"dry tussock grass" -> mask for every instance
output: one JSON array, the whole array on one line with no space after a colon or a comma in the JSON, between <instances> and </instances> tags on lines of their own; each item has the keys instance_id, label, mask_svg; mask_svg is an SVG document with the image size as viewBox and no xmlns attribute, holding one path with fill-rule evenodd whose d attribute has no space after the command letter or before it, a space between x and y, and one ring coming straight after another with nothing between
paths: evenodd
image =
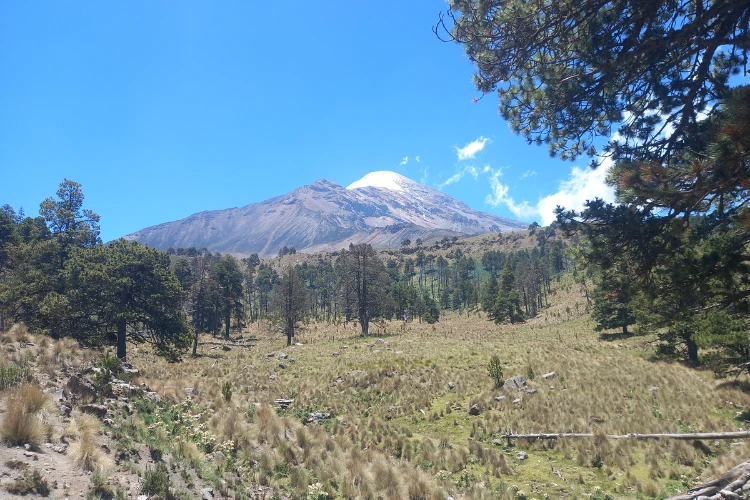
<instances>
[{"instance_id":1,"label":"dry tussock grass","mask_svg":"<svg viewBox=\"0 0 750 500\"><path fill-rule=\"evenodd\" d=\"M290 484L300 495L315 477L329 492L349 497L435 497L441 493L456 492L460 481L462 493L480 499L495 487L503 498L510 482L520 485L524 481L561 482L548 468L531 464L553 460L572 483L581 474L573 492L589 494L611 474L619 479L610 487L620 496L652 493L724 467L746 451L744 447L707 443L609 441L604 434L737 430L736 409L750 406L750 397L741 385L719 384L711 374L672 363L651 361L649 336L603 342L585 315L585 301L578 284L561 279L552 306L539 317L522 325L494 325L481 313L444 314L437 325L391 322L372 328L382 337L359 338L356 325L311 323L299 336L304 345L287 349L283 338L270 332L265 323L253 324L245 333L259 338L255 347L225 353L202 345L200 357L177 365L165 363L142 349L132 357L150 385L167 397L191 397L195 403L214 408L210 428L220 441L231 441L238 455L258 462L259 467L248 479L259 484ZM505 452L491 442L507 430L518 432L596 432L594 439L571 441L515 442L535 458L522 467L515 460L515 449ZM529 383L538 391L534 395L494 389L485 367L492 353L500 355L506 376L537 374ZM329 427L302 425L296 417L281 417L270 405L277 398L294 398L293 408L331 411L336 417ZM222 398L221 383L231 382L234 396L228 405ZM280 477L276 467L283 463L292 463L290 477ZM280 351L297 360L279 368ZM478 417L467 415L472 402L484 409ZM546 381L540 375L554 371L560 377ZM245 409L259 403L252 419ZM597 457L602 463L601 471L591 466Z\"/></svg>"},{"instance_id":2,"label":"dry tussock grass","mask_svg":"<svg viewBox=\"0 0 750 500\"><path fill-rule=\"evenodd\" d=\"M24 384L9 394L6 401L6 413L0 425L0 437L9 445L21 445L28 444L34 448L38 448L46 432L45 426L43 424L44 412L51 406L51 398L37 386L30 384Z\"/></svg>"},{"instance_id":3,"label":"dry tussock grass","mask_svg":"<svg viewBox=\"0 0 750 500\"><path fill-rule=\"evenodd\" d=\"M97 442L97 437L100 431L99 421L91 415L81 413L76 414L71 425L66 431L65 436L73 439L74 441L69 448L68 452L79 466L88 471L102 470L111 467L113 464L112 460L101 448Z\"/></svg>"}]
</instances>

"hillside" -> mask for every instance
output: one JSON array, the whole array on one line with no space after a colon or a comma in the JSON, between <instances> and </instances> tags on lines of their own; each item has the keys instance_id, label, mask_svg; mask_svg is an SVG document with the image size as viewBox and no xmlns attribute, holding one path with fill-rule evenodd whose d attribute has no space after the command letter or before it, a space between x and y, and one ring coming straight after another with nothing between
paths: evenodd
<instances>
[{"instance_id":1,"label":"hillside","mask_svg":"<svg viewBox=\"0 0 750 500\"><path fill-rule=\"evenodd\" d=\"M439 191L419 184L394 172L373 172L346 188L322 179L310 185L298 188L287 194L244 207L198 213L187 218L143 229L124 237L160 249L197 247L225 253L245 254L257 253L262 257L276 255L282 246L295 247L298 251L311 252L339 249L353 243L368 243L377 248L397 248L404 239L432 241L448 237L473 235L492 232L526 229L528 224L477 211Z\"/></svg>"},{"instance_id":2,"label":"hillside","mask_svg":"<svg viewBox=\"0 0 750 500\"><path fill-rule=\"evenodd\" d=\"M480 313L447 314L435 325L386 320L370 338L360 338L353 324L310 323L299 335L299 343L290 347L264 322L252 324L243 334L251 346L222 346L205 335L197 357L169 364L144 347L131 350L131 373L127 393L83 397L62 391L75 376L97 381L103 365L100 354L66 341L49 341L17 327L1 337L10 358L0 364L22 366L32 383L41 383L53 404L47 403L39 421L45 428L35 449L3 448L0 472L5 495L19 484L48 484L50 498L109 498L97 494L108 489L130 499L146 493L174 498L493 498L660 498L675 494L744 460L750 451L745 441L611 441L602 435L648 432L734 431L743 426L750 403L746 380L716 380L711 373L652 358L651 336L612 340L593 332L583 293L568 275L555 282L550 307L525 324L495 326ZM534 390L494 389L485 367L491 353L500 355L506 379L520 374ZM594 432L594 439L507 443L502 434L506 432ZM97 425L80 413L88 401L105 405ZM13 387L2 391L2 425L10 418ZM80 450L84 442L96 443L89 462L81 461ZM275 408L277 399L293 399L288 409ZM86 468L105 473L82 474Z\"/></svg>"}]
</instances>

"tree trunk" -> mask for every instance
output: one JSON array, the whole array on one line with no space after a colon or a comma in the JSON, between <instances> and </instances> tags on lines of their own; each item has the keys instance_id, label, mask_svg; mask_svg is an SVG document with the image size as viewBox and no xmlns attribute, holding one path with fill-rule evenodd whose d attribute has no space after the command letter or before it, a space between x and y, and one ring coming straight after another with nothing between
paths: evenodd
<instances>
[{"instance_id":1,"label":"tree trunk","mask_svg":"<svg viewBox=\"0 0 750 500\"><path fill-rule=\"evenodd\" d=\"M622 329L622 335L625 337L629 336L628 335L627 324L623 324Z\"/></svg>"},{"instance_id":2,"label":"tree trunk","mask_svg":"<svg viewBox=\"0 0 750 500\"><path fill-rule=\"evenodd\" d=\"M4 311L1 306L0 309L0 332L4 332L5 330L5 322Z\"/></svg>"},{"instance_id":3,"label":"tree trunk","mask_svg":"<svg viewBox=\"0 0 750 500\"><path fill-rule=\"evenodd\" d=\"M117 356L121 361L126 361L126 318L119 318L117 324Z\"/></svg>"},{"instance_id":4,"label":"tree trunk","mask_svg":"<svg viewBox=\"0 0 750 500\"><path fill-rule=\"evenodd\" d=\"M197 357L197 350L199 338L199 331L196 327L195 332L193 347L192 354L193 357Z\"/></svg>"},{"instance_id":5,"label":"tree trunk","mask_svg":"<svg viewBox=\"0 0 750 500\"><path fill-rule=\"evenodd\" d=\"M230 336L230 330L231 312L231 308L227 308L227 310L225 316L225 329L224 338L225 340L229 340Z\"/></svg>"},{"instance_id":6,"label":"tree trunk","mask_svg":"<svg viewBox=\"0 0 750 500\"><path fill-rule=\"evenodd\" d=\"M685 340L688 352L688 360L692 366L698 365L698 346L690 334Z\"/></svg>"}]
</instances>

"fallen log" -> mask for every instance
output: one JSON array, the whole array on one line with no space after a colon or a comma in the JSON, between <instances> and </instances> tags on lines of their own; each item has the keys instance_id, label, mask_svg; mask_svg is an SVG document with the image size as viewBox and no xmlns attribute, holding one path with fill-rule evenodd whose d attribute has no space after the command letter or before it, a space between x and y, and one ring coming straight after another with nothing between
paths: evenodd
<instances>
[{"instance_id":1,"label":"fallen log","mask_svg":"<svg viewBox=\"0 0 750 500\"><path fill-rule=\"evenodd\" d=\"M741 431L737 432L690 433L656 433L652 434L634 433L619 435L605 435L610 439L633 439L637 440L656 439L699 440L720 440L743 439L750 439L750 431ZM592 433L548 433L526 434L515 434L507 433L502 436L508 439L547 439L586 438L592 438L596 435Z\"/></svg>"},{"instance_id":2,"label":"fallen log","mask_svg":"<svg viewBox=\"0 0 750 500\"><path fill-rule=\"evenodd\" d=\"M246 341L229 341L225 342L211 341L200 341L197 345L211 345L222 346L227 345L233 347L252 347L256 344L249 343L252 341L250 340Z\"/></svg>"},{"instance_id":3,"label":"fallen log","mask_svg":"<svg viewBox=\"0 0 750 500\"><path fill-rule=\"evenodd\" d=\"M667 500L693 500L699 498L747 498L750 494L750 461L746 461L736 466L726 473L708 482L693 488L684 494L672 497Z\"/></svg>"}]
</instances>

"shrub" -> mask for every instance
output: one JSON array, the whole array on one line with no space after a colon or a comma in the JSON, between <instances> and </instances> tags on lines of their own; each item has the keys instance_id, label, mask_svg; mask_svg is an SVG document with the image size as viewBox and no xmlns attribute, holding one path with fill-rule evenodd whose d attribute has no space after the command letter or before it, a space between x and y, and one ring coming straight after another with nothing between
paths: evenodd
<instances>
[{"instance_id":1,"label":"shrub","mask_svg":"<svg viewBox=\"0 0 750 500\"><path fill-rule=\"evenodd\" d=\"M157 464L155 469L147 469L144 475L144 479L141 488L141 493L150 496L154 496L158 495L168 499L172 497L169 490L170 482L166 465L162 462Z\"/></svg>"},{"instance_id":2,"label":"shrub","mask_svg":"<svg viewBox=\"0 0 750 500\"><path fill-rule=\"evenodd\" d=\"M44 497L48 496L50 492L49 486L46 480L38 470L25 470L21 477L17 478L14 483L7 487L7 491L13 494L20 495L25 495L31 493L35 493Z\"/></svg>"},{"instance_id":3,"label":"shrub","mask_svg":"<svg viewBox=\"0 0 750 500\"><path fill-rule=\"evenodd\" d=\"M232 389L231 382L227 381L222 386L222 394L225 400L225 401L229 402L231 400L232 394Z\"/></svg>"},{"instance_id":4,"label":"shrub","mask_svg":"<svg viewBox=\"0 0 750 500\"><path fill-rule=\"evenodd\" d=\"M110 485L105 474L100 471L94 471L91 480L92 485L86 496L86 500L114 500L117 496L114 490Z\"/></svg>"},{"instance_id":5,"label":"shrub","mask_svg":"<svg viewBox=\"0 0 750 500\"><path fill-rule=\"evenodd\" d=\"M503 371L500 358L497 354L493 354L490 359L487 366L488 373L490 377L494 380L496 388L501 388L504 384L503 375Z\"/></svg>"}]
</instances>

